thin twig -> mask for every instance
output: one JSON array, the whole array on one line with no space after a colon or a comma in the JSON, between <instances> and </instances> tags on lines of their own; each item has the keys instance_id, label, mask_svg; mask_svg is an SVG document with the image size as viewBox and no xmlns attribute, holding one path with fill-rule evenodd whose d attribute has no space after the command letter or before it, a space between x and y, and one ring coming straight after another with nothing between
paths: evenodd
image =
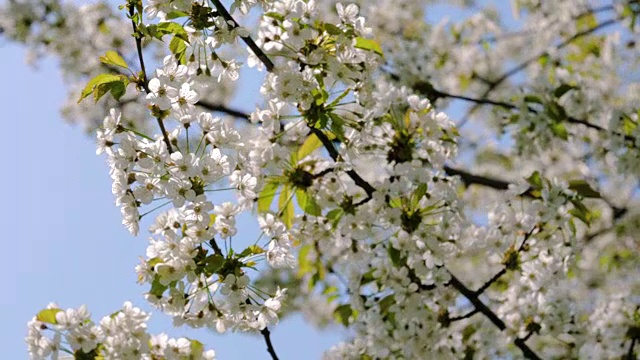
<instances>
[{"instance_id":1,"label":"thin twig","mask_svg":"<svg viewBox=\"0 0 640 360\"><path fill-rule=\"evenodd\" d=\"M133 18L135 11L135 5L131 4L129 7L129 14L131 18L138 56L141 69L142 81L141 85L146 93L149 94L150 90L148 86L148 83L142 50L142 46L141 42L142 38L138 32L138 28L136 23ZM169 153L174 152L162 119L158 117L156 117L157 122L159 126Z\"/></svg>"},{"instance_id":2,"label":"thin twig","mask_svg":"<svg viewBox=\"0 0 640 360\"><path fill-rule=\"evenodd\" d=\"M274 68L274 64L262 50L258 46L250 36L245 37L241 36L241 38L258 58L265 66L270 73ZM217 10L222 16L225 20L231 29L235 29L239 27L238 23L234 19L224 6L219 0L212 0Z\"/></svg>"},{"instance_id":3,"label":"thin twig","mask_svg":"<svg viewBox=\"0 0 640 360\"><path fill-rule=\"evenodd\" d=\"M474 292L478 295L480 295L501 277L505 274L507 270L506 268L507 267L503 268L482 286L477 290Z\"/></svg>"},{"instance_id":4,"label":"thin twig","mask_svg":"<svg viewBox=\"0 0 640 360\"><path fill-rule=\"evenodd\" d=\"M200 100L196 105L200 106L205 109L214 112L218 112L225 113L236 118L245 120L249 120L250 116L249 114L239 110L230 108L224 105L220 104L216 104Z\"/></svg>"},{"instance_id":5,"label":"thin twig","mask_svg":"<svg viewBox=\"0 0 640 360\"><path fill-rule=\"evenodd\" d=\"M528 59L519 64L491 82L488 87L480 98L487 98L487 96L503 82L510 77L527 68L531 64L549 53L546 49L544 52L540 53L535 56ZM555 48L555 50L559 50L570 44L574 41L618 22L618 18L605 21L595 26L577 33L559 44ZM470 115L478 109L480 105L476 105L471 108L457 126L460 127L464 126L469 119Z\"/></svg>"},{"instance_id":6,"label":"thin twig","mask_svg":"<svg viewBox=\"0 0 640 360\"><path fill-rule=\"evenodd\" d=\"M215 239L215 237L213 237L209 242L210 245L214 251L214 253L218 255L223 256L223 254Z\"/></svg>"},{"instance_id":7,"label":"thin twig","mask_svg":"<svg viewBox=\"0 0 640 360\"><path fill-rule=\"evenodd\" d=\"M450 272L451 278L448 284L452 286L457 290L471 302L478 311L484 315L497 327L502 331L506 329L505 323L490 309L483 303L473 291L468 288ZM541 358L525 343L526 339L515 338L514 343L522 352L525 357L529 359L540 360Z\"/></svg>"},{"instance_id":8,"label":"thin twig","mask_svg":"<svg viewBox=\"0 0 640 360\"><path fill-rule=\"evenodd\" d=\"M278 360L278 357L273 346L272 341L271 343L270 332L269 330L266 326L265 328L260 331L260 332L263 336L267 345L267 350L268 352L271 356L272 360Z\"/></svg>"},{"instance_id":9,"label":"thin twig","mask_svg":"<svg viewBox=\"0 0 640 360\"><path fill-rule=\"evenodd\" d=\"M478 106L487 105L492 105L501 107L512 110L520 109L516 105L502 101L498 101L486 99L478 99L465 96L446 93L433 89L431 92L432 96L444 98L452 98L474 103ZM636 140L633 136L626 135L616 131L611 131L598 125L594 124L582 119L579 119L569 116L566 119L567 122L582 125L588 128L603 132L610 132L614 135L624 137L624 140L634 145ZM528 111L534 114L539 114L538 110L527 106Z\"/></svg>"},{"instance_id":10,"label":"thin twig","mask_svg":"<svg viewBox=\"0 0 640 360\"><path fill-rule=\"evenodd\" d=\"M638 339L639 338L634 337L631 341L628 351L625 357L625 360L635 360L634 357L634 348Z\"/></svg>"},{"instance_id":11,"label":"thin twig","mask_svg":"<svg viewBox=\"0 0 640 360\"><path fill-rule=\"evenodd\" d=\"M478 313L479 313L479 309L475 308L473 310L468 313L464 315L449 318L449 321L452 322L458 321L469 318Z\"/></svg>"},{"instance_id":12,"label":"thin twig","mask_svg":"<svg viewBox=\"0 0 640 360\"><path fill-rule=\"evenodd\" d=\"M502 277L508 270L506 264L503 268L477 290L475 292L476 295L480 295L494 283ZM527 241L533 234L538 228L538 226L535 226L525 234L523 241L518 248L517 251L519 254L524 249Z\"/></svg>"},{"instance_id":13,"label":"thin twig","mask_svg":"<svg viewBox=\"0 0 640 360\"><path fill-rule=\"evenodd\" d=\"M333 145L331 141L321 130L311 127L310 128L311 132L316 135L323 145L331 157L335 161L339 161L339 154ZM359 175L355 170L351 169L351 170L346 171L347 175L356 183L356 185L363 189L369 198L371 198L376 189Z\"/></svg>"}]
</instances>

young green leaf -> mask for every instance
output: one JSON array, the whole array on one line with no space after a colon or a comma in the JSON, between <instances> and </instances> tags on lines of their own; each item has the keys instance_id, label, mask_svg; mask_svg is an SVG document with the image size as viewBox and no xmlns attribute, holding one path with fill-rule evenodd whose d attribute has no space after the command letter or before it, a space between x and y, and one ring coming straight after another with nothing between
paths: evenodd
<instances>
[{"instance_id":1,"label":"young green leaf","mask_svg":"<svg viewBox=\"0 0 640 360\"><path fill-rule=\"evenodd\" d=\"M592 188L589 183L584 180L570 180L569 183L569 189L575 191L580 195L586 198L599 198L601 197L600 193Z\"/></svg>"},{"instance_id":2,"label":"young green leaf","mask_svg":"<svg viewBox=\"0 0 640 360\"><path fill-rule=\"evenodd\" d=\"M271 204L273 200L280 185L280 183L273 181L268 181L265 185L263 189L259 194L258 199L258 212L267 212L270 210Z\"/></svg>"},{"instance_id":3,"label":"young green leaf","mask_svg":"<svg viewBox=\"0 0 640 360\"><path fill-rule=\"evenodd\" d=\"M238 255L239 258L247 257L248 256L261 254L265 252L265 250L259 246L255 245L251 245L245 249L240 253Z\"/></svg>"},{"instance_id":4,"label":"young green leaf","mask_svg":"<svg viewBox=\"0 0 640 360\"><path fill-rule=\"evenodd\" d=\"M315 216L321 216L321 209L314 200L313 197L308 196L304 189L296 189L296 197L298 204L303 211L308 214Z\"/></svg>"},{"instance_id":5,"label":"young green leaf","mask_svg":"<svg viewBox=\"0 0 640 360\"><path fill-rule=\"evenodd\" d=\"M352 309L350 304L345 304L338 306L334 311L334 317L335 315L337 321L344 325L346 327L348 327L350 323L350 319L354 313L353 309Z\"/></svg>"},{"instance_id":6,"label":"young green leaf","mask_svg":"<svg viewBox=\"0 0 640 360\"><path fill-rule=\"evenodd\" d=\"M79 103L85 98L91 94L94 93L94 99L96 95L94 92L97 86L113 82L121 81L124 76L120 75L110 74L99 74L89 81L81 93L78 103ZM107 89L103 94L108 91L111 89ZM100 99L97 97L96 101Z\"/></svg>"},{"instance_id":7,"label":"young green leaf","mask_svg":"<svg viewBox=\"0 0 640 360\"><path fill-rule=\"evenodd\" d=\"M57 313L63 311L60 309L45 309L41 311L36 315L37 320L46 323L53 324L57 324L56 315Z\"/></svg>"},{"instance_id":8,"label":"young green leaf","mask_svg":"<svg viewBox=\"0 0 640 360\"><path fill-rule=\"evenodd\" d=\"M295 214L295 210L294 205L291 199L292 194L290 186L285 185L280 195L278 205L281 219L287 228L291 228Z\"/></svg>"},{"instance_id":9,"label":"young green leaf","mask_svg":"<svg viewBox=\"0 0 640 360\"><path fill-rule=\"evenodd\" d=\"M318 137L314 134L312 134L306 138L306 139L299 149L297 155L297 159L300 160L304 158L310 154L314 151L322 146L322 144Z\"/></svg>"},{"instance_id":10,"label":"young green leaf","mask_svg":"<svg viewBox=\"0 0 640 360\"><path fill-rule=\"evenodd\" d=\"M108 50L105 55L100 57L100 61L105 64L117 66L127 69L129 68L128 65L124 59L116 52L112 50Z\"/></svg>"},{"instance_id":11,"label":"young green leaf","mask_svg":"<svg viewBox=\"0 0 640 360\"><path fill-rule=\"evenodd\" d=\"M374 40L362 38L363 37L357 37L355 47L361 49L375 52L381 56L385 56L384 55L383 51L379 43Z\"/></svg>"}]
</instances>

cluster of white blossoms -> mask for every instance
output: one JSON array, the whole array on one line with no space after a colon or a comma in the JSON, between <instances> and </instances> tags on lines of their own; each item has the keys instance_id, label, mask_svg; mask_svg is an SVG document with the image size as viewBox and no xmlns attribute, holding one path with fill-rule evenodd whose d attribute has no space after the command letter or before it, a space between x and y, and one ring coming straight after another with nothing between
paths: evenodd
<instances>
[{"instance_id":1,"label":"cluster of white blossoms","mask_svg":"<svg viewBox=\"0 0 640 360\"><path fill-rule=\"evenodd\" d=\"M122 309L101 319L97 325L90 319L90 314L85 306L63 310L55 304L51 304L28 323L29 332L26 338L30 359L111 359L180 360L184 359L211 360L215 359L215 351L205 350L199 341L185 338L170 338L164 333L154 335L147 332L147 322L151 316L125 301ZM46 336L47 332L53 335L50 337Z\"/></svg>"},{"instance_id":2,"label":"cluster of white blossoms","mask_svg":"<svg viewBox=\"0 0 640 360\"><path fill-rule=\"evenodd\" d=\"M137 268L139 281L151 285L147 298L150 302L174 318L175 323L197 327L208 326L222 332L228 329L262 329L277 321L277 312L287 291L278 289L273 296L267 296L251 286L246 271L256 268L257 260L264 258L274 267L291 266L293 261L288 230L270 213L259 219L267 241L267 250L255 244L239 252L233 240L238 231L235 218L242 212L250 210L256 197L257 178L247 170L246 161L237 151L245 148L239 133L220 119L194 107L207 84L197 78L200 67L180 65L173 56L168 56L154 78L149 81L147 99L154 115L175 119L177 126L164 139L161 135L157 140L122 126L122 114L113 108L98 131L98 153L107 153L113 185L112 189L123 216L123 224L135 235L139 232L140 208L147 205L153 207L147 214L169 204L172 208L159 214L150 229L152 235L145 259ZM234 191L236 201L212 202L215 192ZM198 136L193 136L196 123L199 130Z\"/></svg>"},{"instance_id":3,"label":"cluster of white blossoms","mask_svg":"<svg viewBox=\"0 0 640 360\"><path fill-rule=\"evenodd\" d=\"M107 154L114 194L128 231L137 236L142 216L156 216L145 256L136 268L139 281L148 287L146 299L180 325L224 330L260 331L266 339L270 356L276 358L267 327L277 324L288 295L324 321L348 326L351 338L326 352L328 359L419 358L633 358L640 346L640 283L629 273L637 270L637 233L640 223L631 205L637 191L640 143L638 95L622 96L638 88L638 82L618 80L619 53L628 55L615 36L593 34L619 21L634 34L640 7L633 0L594 8L588 1L513 1L515 13L527 13L527 21L519 33L505 33L496 14L486 10L454 24L425 25L421 0L362 2L366 22L358 5L309 0L236 0L227 7L219 0L129 2L123 8L128 12L136 45L126 60L113 50L100 58L110 72L95 76L82 92L81 99L92 94L96 100L110 92L116 100L97 132L98 152ZM86 311L47 309L30 324L30 353L43 358L63 349L107 358L137 351L138 357L200 357L200 343L143 335L146 315L125 305L125 310L91 328ZM207 100L238 80L243 61L235 51L240 40L250 48L245 63L267 72L260 90L265 102L248 115ZM453 100L473 103L467 118L488 117L487 122L464 128L465 118L457 125L440 110ZM245 241L247 232L236 223L244 213L255 216L261 233L256 241ZM255 38L232 17L261 12ZM145 70L143 47L161 52L155 72ZM255 124L253 133L211 113L221 111ZM481 164L473 172L501 175L494 179L452 167L457 163ZM526 69L532 80L523 86L508 79ZM41 335L45 327L58 331L52 340ZM618 187L629 195L627 200L610 190ZM477 191L469 185L480 185L493 190ZM279 282L277 274L285 273L290 281ZM614 240L598 240L611 232ZM492 113L477 108L494 106Z\"/></svg>"}]
</instances>

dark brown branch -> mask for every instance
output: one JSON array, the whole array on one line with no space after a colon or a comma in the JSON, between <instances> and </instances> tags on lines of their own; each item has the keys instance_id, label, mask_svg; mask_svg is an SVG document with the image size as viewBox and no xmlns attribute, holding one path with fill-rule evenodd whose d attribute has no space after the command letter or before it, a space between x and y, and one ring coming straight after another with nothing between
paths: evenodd
<instances>
[{"instance_id":1,"label":"dark brown branch","mask_svg":"<svg viewBox=\"0 0 640 360\"><path fill-rule=\"evenodd\" d=\"M267 350L268 352L271 356L272 360L278 360L278 357L273 346L272 341L271 343L270 333L269 329L266 327L260 331L264 338L267 346Z\"/></svg>"},{"instance_id":2,"label":"dark brown branch","mask_svg":"<svg viewBox=\"0 0 640 360\"><path fill-rule=\"evenodd\" d=\"M311 127L310 128L311 132L316 135L323 145L328 152L331 158L335 161L339 161L339 154L331 141L321 130ZM356 183L356 185L363 189L367 195L367 199L372 198L372 194L377 190L373 186L363 179L355 170L351 169L351 170L346 171L347 175Z\"/></svg>"},{"instance_id":3,"label":"dark brown branch","mask_svg":"<svg viewBox=\"0 0 640 360\"><path fill-rule=\"evenodd\" d=\"M473 310L468 313L464 315L449 318L449 321L452 322L458 321L469 318L478 313L479 313L479 309L475 308Z\"/></svg>"},{"instance_id":4,"label":"dark brown branch","mask_svg":"<svg viewBox=\"0 0 640 360\"><path fill-rule=\"evenodd\" d=\"M475 292L476 295L480 295L494 283L502 277L508 270L507 264L503 268L477 290ZM530 231L526 233L524 238L517 251L519 254L525 247L526 243L533 234L538 228L538 226L534 226Z\"/></svg>"},{"instance_id":5,"label":"dark brown branch","mask_svg":"<svg viewBox=\"0 0 640 360\"><path fill-rule=\"evenodd\" d=\"M482 294L487 289L501 277L507 272L507 271L506 267L502 269L497 273L477 290L474 292L478 295Z\"/></svg>"},{"instance_id":6,"label":"dark brown branch","mask_svg":"<svg viewBox=\"0 0 640 360\"><path fill-rule=\"evenodd\" d=\"M223 256L222 250L221 249L218 245L214 236L209 242L210 245L214 251L214 253L218 255Z\"/></svg>"},{"instance_id":7,"label":"dark brown branch","mask_svg":"<svg viewBox=\"0 0 640 360\"><path fill-rule=\"evenodd\" d=\"M491 310L484 304L474 292L461 283L460 280L451 273L450 272L451 278L448 284L456 289L472 303L476 309L484 315L501 331L506 329L505 323Z\"/></svg>"},{"instance_id":8,"label":"dark brown branch","mask_svg":"<svg viewBox=\"0 0 640 360\"><path fill-rule=\"evenodd\" d=\"M129 14L131 18L138 56L139 62L140 63L142 80L140 85L143 87L144 91L148 94L150 93L146 72L142 50L142 43L141 45L142 37L138 31L138 27L133 17L135 14L135 5L130 3L129 10ZM162 118L156 117L157 122L161 131L165 143L169 152L169 153L173 153L173 149L165 127Z\"/></svg>"},{"instance_id":9,"label":"dark brown branch","mask_svg":"<svg viewBox=\"0 0 640 360\"><path fill-rule=\"evenodd\" d=\"M625 357L625 360L635 360L634 353L634 348L638 339L639 338L634 337L631 341L628 351Z\"/></svg>"},{"instance_id":10,"label":"dark brown branch","mask_svg":"<svg viewBox=\"0 0 640 360\"><path fill-rule=\"evenodd\" d=\"M258 46L251 37L247 36L245 37L241 37L246 44L258 58L265 66L270 73L274 68L274 64L262 50ZM238 24L224 6L219 0L212 0L217 10L222 16L230 27L234 29L240 26Z\"/></svg>"},{"instance_id":11,"label":"dark brown branch","mask_svg":"<svg viewBox=\"0 0 640 360\"><path fill-rule=\"evenodd\" d=\"M245 120L249 120L250 116L249 114L239 110L230 108L224 105L211 103L202 100L195 104L207 110L214 112L226 113L227 114L234 117Z\"/></svg>"},{"instance_id":12,"label":"dark brown branch","mask_svg":"<svg viewBox=\"0 0 640 360\"><path fill-rule=\"evenodd\" d=\"M268 327L263 328L265 329L260 330L260 332L265 340L265 342L267 346L267 350L268 352L271 356L272 360L278 360L278 357L275 351L275 349L272 343L269 330ZM252 301L248 298L244 302L248 305L253 305Z\"/></svg>"},{"instance_id":13,"label":"dark brown branch","mask_svg":"<svg viewBox=\"0 0 640 360\"><path fill-rule=\"evenodd\" d=\"M450 272L451 278L448 285L452 286L470 301L478 311L484 315L497 327L502 331L506 329L505 323L490 309L483 303L473 291L468 288ZM522 352L525 357L529 359L540 360L541 358L525 343L526 339L515 338L514 343Z\"/></svg>"},{"instance_id":14,"label":"dark brown branch","mask_svg":"<svg viewBox=\"0 0 640 360\"><path fill-rule=\"evenodd\" d=\"M508 190L510 183L502 180L475 175L460 169L453 168L448 166L444 166L445 173L450 176L459 176L463 183L468 186L473 184L480 185L492 188L498 190Z\"/></svg>"}]
</instances>

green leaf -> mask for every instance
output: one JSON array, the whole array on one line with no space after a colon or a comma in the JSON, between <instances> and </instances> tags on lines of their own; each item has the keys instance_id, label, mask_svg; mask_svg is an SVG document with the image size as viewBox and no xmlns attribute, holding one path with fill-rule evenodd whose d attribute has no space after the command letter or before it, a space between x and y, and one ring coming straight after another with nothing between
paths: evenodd
<instances>
[{"instance_id":1,"label":"green leaf","mask_svg":"<svg viewBox=\"0 0 640 360\"><path fill-rule=\"evenodd\" d=\"M584 180L570 180L569 183L569 189L575 191L580 195L586 198L601 198L601 194L597 191L592 188L589 183Z\"/></svg>"},{"instance_id":2,"label":"green leaf","mask_svg":"<svg viewBox=\"0 0 640 360\"><path fill-rule=\"evenodd\" d=\"M169 45L169 50L173 53L180 64L186 64L186 45L184 41L179 37L178 36L174 36L171 41Z\"/></svg>"},{"instance_id":3,"label":"green leaf","mask_svg":"<svg viewBox=\"0 0 640 360\"><path fill-rule=\"evenodd\" d=\"M41 311L36 315L37 320L46 323L53 324L57 324L56 315L58 313L62 311L61 309L45 309Z\"/></svg>"},{"instance_id":4,"label":"green leaf","mask_svg":"<svg viewBox=\"0 0 640 360\"><path fill-rule=\"evenodd\" d=\"M563 123L557 122L553 122L550 127L553 134L558 137L564 140L568 140L568 136L569 134L566 128Z\"/></svg>"},{"instance_id":5,"label":"green leaf","mask_svg":"<svg viewBox=\"0 0 640 360\"><path fill-rule=\"evenodd\" d=\"M330 220L332 224L332 228L335 229L342 216L344 215L344 211L342 208L338 208L332 210L327 213L326 218Z\"/></svg>"},{"instance_id":6,"label":"green leaf","mask_svg":"<svg viewBox=\"0 0 640 360\"><path fill-rule=\"evenodd\" d=\"M574 208L568 211L572 215L580 220L588 226L590 226L593 219L593 214L589 210L581 201L574 199L570 200L574 206Z\"/></svg>"},{"instance_id":7,"label":"green leaf","mask_svg":"<svg viewBox=\"0 0 640 360\"><path fill-rule=\"evenodd\" d=\"M622 116L622 128L625 135L629 135L630 136L634 132L638 125L631 117L626 114ZM638 112L638 118L640 118L640 109Z\"/></svg>"},{"instance_id":8,"label":"green leaf","mask_svg":"<svg viewBox=\"0 0 640 360\"><path fill-rule=\"evenodd\" d=\"M94 92L97 87L101 85L106 84L113 82L122 81L122 75L108 74L100 74L91 79L87 84L81 93L78 103L79 103L85 98ZM95 99L95 93L94 96Z\"/></svg>"},{"instance_id":9,"label":"green leaf","mask_svg":"<svg viewBox=\"0 0 640 360\"><path fill-rule=\"evenodd\" d=\"M343 141L344 141L345 137L344 132L344 120L338 115L332 112L329 112L328 114L331 120L331 124L330 128L331 130L335 135L338 140Z\"/></svg>"},{"instance_id":10,"label":"green leaf","mask_svg":"<svg viewBox=\"0 0 640 360\"><path fill-rule=\"evenodd\" d=\"M105 55L100 57L100 61L105 64L117 66L127 69L129 68L127 63L125 61L116 51L110 50L108 51L107 51Z\"/></svg>"},{"instance_id":11,"label":"green leaf","mask_svg":"<svg viewBox=\"0 0 640 360\"><path fill-rule=\"evenodd\" d=\"M160 277L159 276L155 276L154 280L153 280L151 288L149 292L149 293L157 298L162 298L162 297L164 293L168 288L168 286L167 285L163 285L160 281Z\"/></svg>"},{"instance_id":12,"label":"green leaf","mask_svg":"<svg viewBox=\"0 0 640 360\"><path fill-rule=\"evenodd\" d=\"M259 194L258 199L258 212L269 212L271 204L279 186L280 186L280 183L273 181L267 181L263 189Z\"/></svg>"},{"instance_id":13,"label":"green leaf","mask_svg":"<svg viewBox=\"0 0 640 360\"><path fill-rule=\"evenodd\" d=\"M313 197L308 196L304 189L296 189L296 197L298 204L303 211L308 214L315 216L321 216L322 214L321 209L318 204L314 201Z\"/></svg>"},{"instance_id":14,"label":"green leaf","mask_svg":"<svg viewBox=\"0 0 640 360\"><path fill-rule=\"evenodd\" d=\"M75 360L92 360L103 359L103 358L100 354L99 348L97 347L86 353L81 349L81 348L75 351L73 355Z\"/></svg>"},{"instance_id":15,"label":"green leaf","mask_svg":"<svg viewBox=\"0 0 640 360\"><path fill-rule=\"evenodd\" d=\"M428 188L427 184L421 183L415 191L414 190L413 197L413 206L417 206L422 198L426 195Z\"/></svg>"},{"instance_id":16,"label":"green leaf","mask_svg":"<svg viewBox=\"0 0 640 360\"><path fill-rule=\"evenodd\" d=\"M297 155L298 161L304 158L310 154L314 151L322 146L322 142L320 140L315 134L312 134L306 138L306 139L299 149Z\"/></svg>"},{"instance_id":17,"label":"green leaf","mask_svg":"<svg viewBox=\"0 0 640 360\"><path fill-rule=\"evenodd\" d=\"M298 255L298 277L302 278L305 274L310 273L313 269L313 265L309 259L308 255L312 249L312 245L303 245L300 249Z\"/></svg>"},{"instance_id":18,"label":"green leaf","mask_svg":"<svg viewBox=\"0 0 640 360\"><path fill-rule=\"evenodd\" d=\"M401 258L401 252L393 247L393 246L389 244L387 248L390 259L393 264L393 265L398 266L402 264L400 262Z\"/></svg>"},{"instance_id":19,"label":"green leaf","mask_svg":"<svg viewBox=\"0 0 640 360\"><path fill-rule=\"evenodd\" d=\"M241 258L253 255L261 254L265 252L265 250L259 246L255 245L251 245L242 251L242 252L236 255L240 258Z\"/></svg>"},{"instance_id":20,"label":"green leaf","mask_svg":"<svg viewBox=\"0 0 640 360\"><path fill-rule=\"evenodd\" d=\"M110 83L110 92L116 101L119 101L122 96L126 93L126 87L128 84L128 79L127 81L123 81Z\"/></svg>"},{"instance_id":21,"label":"green leaf","mask_svg":"<svg viewBox=\"0 0 640 360\"><path fill-rule=\"evenodd\" d=\"M543 184L542 183L542 178L539 172L535 170L530 177L526 178L526 180L531 186L533 188L537 190L541 189Z\"/></svg>"},{"instance_id":22,"label":"green leaf","mask_svg":"<svg viewBox=\"0 0 640 360\"><path fill-rule=\"evenodd\" d=\"M329 23L325 23L323 26L324 29L328 34L333 35L339 35L343 34L343 30L341 29L337 26Z\"/></svg>"},{"instance_id":23,"label":"green leaf","mask_svg":"<svg viewBox=\"0 0 640 360\"><path fill-rule=\"evenodd\" d=\"M563 95L569 91L572 90L576 89L576 87L571 85L566 84L562 84L554 90L554 95L556 98L560 98Z\"/></svg>"},{"instance_id":24,"label":"green leaf","mask_svg":"<svg viewBox=\"0 0 640 360\"><path fill-rule=\"evenodd\" d=\"M392 208L401 208L403 207L403 203L401 198L397 197L399 198L394 198L389 201L389 206Z\"/></svg>"},{"instance_id":25,"label":"green leaf","mask_svg":"<svg viewBox=\"0 0 640 360\"><path fill-rule=\"evenodd\" d=\"M202 353L204 350L204 345L200 342L197 340L190 340L191 346L191 355L195 358L199 358Z\"/></svg>"},{"instance_id":26,"label":"green leaf","mask_svg":"<svg viewBox=\"0 0 640 360\"><path fill-rule=\"evenodd\" d=\"M222 268L225 262L225 258L221 255L217 254L214 254L209 256L204 259L205 269L207 274L213 274L215 273Z\"/></svg>"},{"instance_id":27,"label":"green leaf","mask_svg":"<svg viewBox=\"0 0 640 360\"><path fill-rule=\"evenodd\" d=\"M363 275L360 282L361 286L367 284L376 280L374 276L373 277L374 270L370 270L364 274Z\"/></svg>"},{"instance_id":28,"label":"green leaf","mask_svg":"<svg viewBox=\"0 0 640 360\"><path fill-rule=\"evenodd\" d=\"M283 20L284 22L285 18L282 14L275 12L268 12L264 14L264 16L273 18L282 22Z\"/></svg>"},{"instance_id":29,"label":"green leaf","mask_svg":"<svg viewBox=\"0 0 640 360\"><path fill-rule=\"evenodd\" d=\"M528 103L533 103L544 104L542 99L538 96L536 95L527 95L524 97L524 101Z\"/></svg>"},{"instance_id":30,"label":"green leaf","mask_svg":"<svg viewBox=\"0 0 640 360\"><path fill-rule=\"evenodd\" d=\"M295 210L293 202L291 200L291 188L288 186L284 186L279 198L279 202L278 205L279 209L280 217L283 222L287 227L287 228L291 228L295 214L294 212Z\"/></svg>"},{"instance_id":31,"label":"green leaf","mask_svg":"<svg viewBox=\"0 0 640 360\"><path fill-rule=\"evenodd\" d=\"M172 22L164 22L157 25L157 29L159 33L163 34L173 34L174 38L178 38L182 40L187 43L189 42L188 35L185 29L179 24Z\"/></svg>"},{"instance_id":32,"label":"green leaf","mask_svg":"<svg viewBox=\"0 0 640 360\"><path fill-rule=\"evenodd\" d=\"M386 315L388 312L390 307L394 304L395 304L395 298L394 294L391 294L379 301L380 311L382 315Z\"/></svg>"},{"instance_id":33,"label":"green leaf","mask_svg":"<svg viewBox=\"0 0 640 360\"><path fill-rule=\"evenodd\" d=\"M334 311L334 317L335 315L337 321L344 325L346 327L350 326L349 325L351 316L354 315L354 311L352 309L350 304L345 304L338 306Z\"/></svg>"},{"instance_id":34,"label":"green leaf","mask_svg":"<svg viewBox=\"0 0 640 360\"><path fill-rule=\"evenodd\" d=\"M566 120L567 116L566 112L563 107L556 102L554 101L550 101L546 106L546 112L550 117L551 119L557 121L555 122L560 122Z\"/></svg>"},{"instance_id":35,"label":"green leaf","mask_svg":"<svg viewBox=\"0 0 640 360\"><path fill-rule=\"evenodd\" d=\"M355 47L361 49L375 52L381 56L385 56L384 55L383 51L379 43L374 40L362 38L363 37L357 37L356 40Z\"/></svg>"},{"instance_id":36,"label":"green leaf","mask_svg":"<svg viewBox=\"0 0 640 360\"><path fill-rule=\"evenodd\" d=\"M183 17L188 17L189 15L190 14L180 11L169 11L171 12L167 13L166 18L168 20L170 20Z\"/></svg>"}]
</instances>

